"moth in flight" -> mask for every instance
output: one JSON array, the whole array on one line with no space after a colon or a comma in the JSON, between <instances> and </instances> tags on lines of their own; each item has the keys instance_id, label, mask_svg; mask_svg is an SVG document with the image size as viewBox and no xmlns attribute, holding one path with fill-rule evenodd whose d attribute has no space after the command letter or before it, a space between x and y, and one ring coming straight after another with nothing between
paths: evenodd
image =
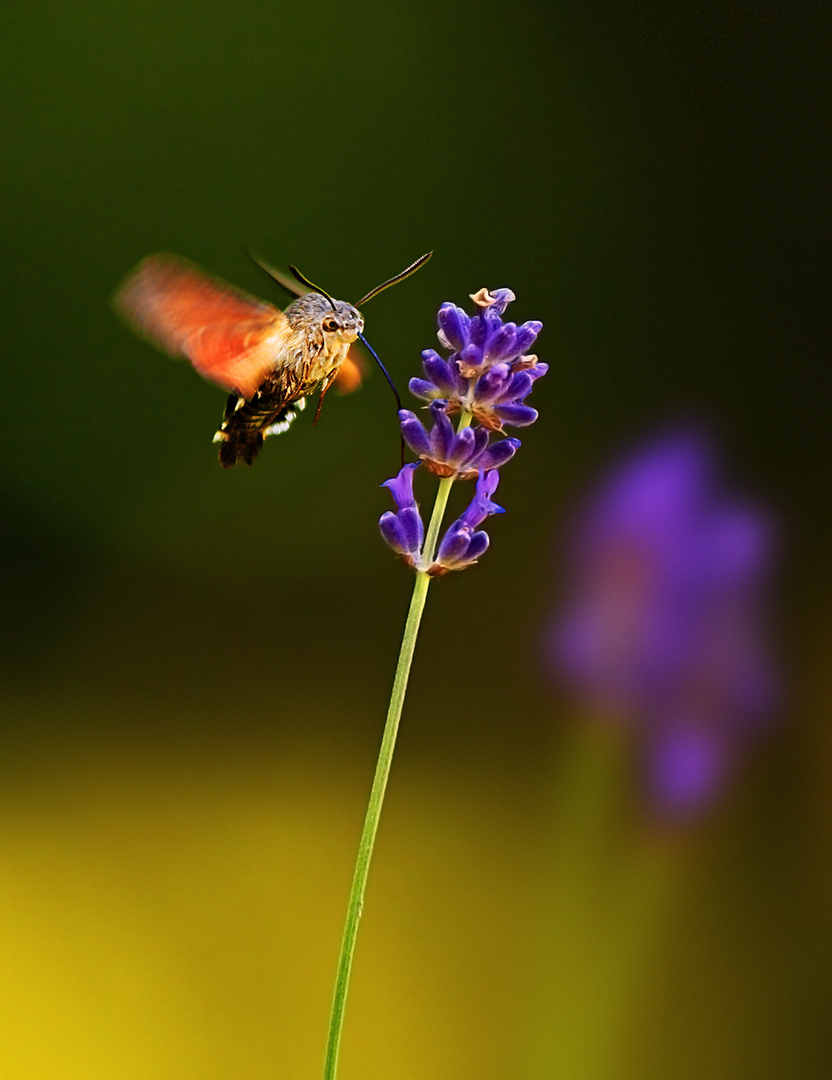
<instances>
[{"instance_id":1,"label":"moth in flight","mask_svg":"<svg viewBox=\"0 0 832 1080\"><path fill-rule=\"evenodd\" d=\"M261 270L298 297L283 311L228 284L178 256L162 253L148 256L128 276L115 295L114 306L130 325L168 355L186 358L202 376L229 392L223 420L213 439L219 444L219 461L227 469L241 462L252 465L267 436L285 431L305 405L305 398L317 389L321 390L315 418L316 423L325 396L345 362L350 345L359 338L379 365L396 394L387 371L363 335L364 319L358 307L416 271L431 257L428 252L399 274L369 292L356 305L337 300L290 267L301 288L260 262Z\"/></svg>"}]
</instances>

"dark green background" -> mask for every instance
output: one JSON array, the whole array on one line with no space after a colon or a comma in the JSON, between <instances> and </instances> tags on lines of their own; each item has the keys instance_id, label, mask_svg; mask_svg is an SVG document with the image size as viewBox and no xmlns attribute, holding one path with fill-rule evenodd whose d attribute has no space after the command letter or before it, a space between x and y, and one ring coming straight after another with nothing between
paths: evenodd
<instances>
[{"instance_id":1,"label":"dark green background","mask_svg":"<svg viewBox=\"0 0 832 1080\"><path fill-rule=\"evenodd\" d=\"M354 397L329 398L317 429L304 415L288 437L270 440L254 469L220 470L211 443L224 395L129 334L107 307L116 283L146 253L169 249L262 296L269 290L239 248L245 243L280 267L294 262L338 297L354 299L431 247L435 257L416 277L367 306L367 333L403 392L423 349L434 345L436 307L485 286L515 290L512 318L544 320L538 351L552 368L533 396L542 417L503 476L490 551L478 567L432 588L394 777L439 794L462 784L528 838L540 826L541 843L514 872L538 898L551 791L564 743L578 731L545 675L541 634L557 589L556 538L575 493L623 445L673 416L700 417L718 433L734 482L774 508L782 524L778 626L788 693L779 729L743 781L741 800L694 862L718 897L744 890L762 904L747 934L762 957L730 999L751 1021L710 1046L697 1035L715 1022L706 1009L665 1016L658 987L603 1076L814 1076L824 1055L821 987L828 984L829 804L829 398L828 28L818 10L774 4L630 3L211 3L34 3L5 5L2 233L4 241L2 523L5 679L2 749L13 819L44 803L84 809L88 774L105 770L116 789L180 766L211 788L233 760L245 789L246 762L298 760L301 774L338 778L339 862L327 881L326 942L333 964L338 922L409 591L408 576L379 541L375 522L389 501L377 485L398 467L393 399L377 372ZM512 992L518 1015L501 1064L472 1048L468 1075L584 1076ZM725 972L702 973L694 946L666 976L705 1001ZM307 1074L290 1052L266 1041L246 1075ZM459 1047L470 1041L448 1005L447 1032L429 1015L423 1037ZM415 1067L391 1055L389 1075L451 1076L448 1055ZM722 937L705 921L702 950L736 939L733 918L716 902ZM326 959L308 1022L323 1026L330 975ZM525 953L494 975L497 986L526 979ZM486 901L464 880L450 886L462 911ZM356 1036L344 1080L371 1067ZM79 1075L98 1076L83 1044L70 1038ZM383 841L408 865L393 810ZM214 1058L212 1068L182 1067L179 1076L237 1076ZM684 892L674 916L686 927L696 901ZM770 1034L758 1061L748 1048L761 1027ZM372 918L392 918L380 884ZM297 912L288 904L284 933L297 934ZM178 808L189 803L174 779L169 790ZM552 989L537 972L542 1012ZM687 1039L688 1073L673 1056Z\"/></svg>"}]
</instances>

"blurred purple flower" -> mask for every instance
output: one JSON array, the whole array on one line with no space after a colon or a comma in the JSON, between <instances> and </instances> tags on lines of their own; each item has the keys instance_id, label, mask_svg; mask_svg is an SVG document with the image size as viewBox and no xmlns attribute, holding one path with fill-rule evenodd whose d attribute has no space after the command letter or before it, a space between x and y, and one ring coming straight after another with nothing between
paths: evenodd
<instances>
[{"instance_id":1,"label":"blurred purple flower","mask_svg":"<svg viewBox=\"0 0 832 1080\"><path fill-rule=\"evenodd\" d=\"M771 560L773 527L763 510L724 491L718 481L712 447L702 434L680 431L653 441L618 466L589 500L577 522L570 557L568 595L551 633L550 656L560 673L589 708L636 723L645 751L647 782L657 809L673 818L697 812L720 794L739 750L770 716L776 695L763 627L763 607Z\"/></svg>"}]
</instances>

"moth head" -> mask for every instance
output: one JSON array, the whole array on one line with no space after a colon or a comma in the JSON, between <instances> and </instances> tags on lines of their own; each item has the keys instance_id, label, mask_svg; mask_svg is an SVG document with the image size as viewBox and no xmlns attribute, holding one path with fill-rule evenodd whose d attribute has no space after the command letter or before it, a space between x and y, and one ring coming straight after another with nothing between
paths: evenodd
<instances>
[{"instance_id":1,"label":"moth head","mask_svg":"<svg viewBox=\"0 0 832 1080\"><path fill-rule=\"evenodd\" d=\"M343 341L350 343L355 341L364 328L364 321L360 312L352 305L343 301L334 301L334 306L324 313L321 323L321 328L326 336L332 335Z\"/></svg>"},{"instance_id":2,"label":"moth head","mask_svg":"<svg viewBox=\"0 0 832 1080\"><path fill-rule=\"evenodd\" d=\"M334 300L326 291L312 282L294 266L290 265L289 269L295 279L311 291L290 306L285 312L294 323L293 315L301 316L296 321L301 322L307 317L306 327L311 330L316 322L325 338L333 342L352 343L361 335L364 327L363 318L356 307L346 302ZM432 253L427 252L403 271L379 285L363 296L357 303L363 304L391 286L405 279L415 272L430 258ZM320 312L324 302L329 304L329 310L324 309L319 321L312 316L312 312ZM272 276L268 268L262 267Z\"/></svg>"},{"instance_id":3,"label":"moth head","mask_svg":"<svg viewBox=\"0 0 832 1080\"><path fill-rule=\"evenodd\" d=\"M363 317L355 306L344 301L337 301L311 291L293 302L285 311L290 323L306 332L321 336L332 344L354 342L363 331L364 323Z\"/></svg>"}]
</instances>

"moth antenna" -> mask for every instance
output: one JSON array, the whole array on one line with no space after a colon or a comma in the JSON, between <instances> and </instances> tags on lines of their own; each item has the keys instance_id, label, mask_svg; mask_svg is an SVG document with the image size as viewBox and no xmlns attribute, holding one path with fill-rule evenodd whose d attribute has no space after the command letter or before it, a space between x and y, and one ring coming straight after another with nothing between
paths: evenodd
<instances>
[{"instance_id":1,"label":"moth antenna","mask_svg":"<svg viewBox=\"0 0 832 1080\"><path fill-rule=\"evenodd\" d=\"M360 333L358 338L373 357L381 370L391 389L397 402L398 410L402 410L402 405L399 394L391 377L380 359L364 335ZM401 459L403 465L405 450L404 437L401 434Z\"/></svg>"},{"instance_id":2,"label":"moth antenna","mask_svg":"<svg viewBox=\"0 0 832 1080\"><path fill-rule=\"evenodd\" d=\"M356 306L360 307L365 303L386 289L402 281L413 274L425 264L434 253L431 251L424 254L403 271L383 283L370 291L357 302Z\"/></svg>"},{"instance_id":3,"label":"moth antenna","mask_svg":"<svg viewBox=\"0 0 832 1080\"><path fill-rule=\"evenodd\" d=\"M256 256L246 246L241 245L244 254L272 281L278 285L289 294L296 298L305 294L305 290L299 289L296 283L290 278L262 261Z\"/></svg>"},{"instance_id":4,"label":"moth antenna","mask_svg":"<svg viewBox=\"0 0 832 1080\"><path fill-rule=\"evenodd\" d=\"M293 276L300 282L305 285L311 290L323 296L329 301L333 308L333 310L337 310L335 302L331 296L324 290L313 283L307 278L294 266L290 264L289 269Z\"/></svg>"}]
</instances>

